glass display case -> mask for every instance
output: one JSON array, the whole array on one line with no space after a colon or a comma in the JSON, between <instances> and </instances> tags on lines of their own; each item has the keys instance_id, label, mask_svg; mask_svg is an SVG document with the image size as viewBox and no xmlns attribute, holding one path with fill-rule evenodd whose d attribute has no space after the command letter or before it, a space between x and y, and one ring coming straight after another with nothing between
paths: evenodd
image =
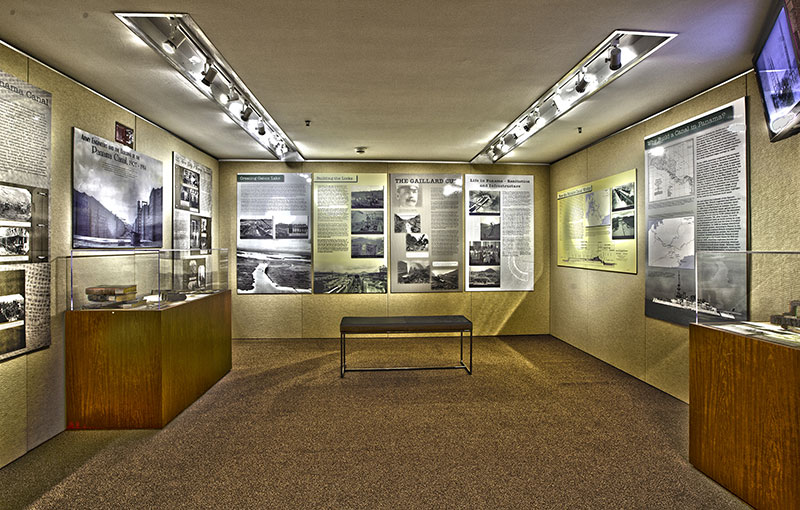
<instances>
[{"instance_id":1,"label":"glass display case","mask_svg":"<svg viewBox=\"0 0 800 510\"><path fill-rule=\"evenodd\" d=\"M695 301L697 323L713 326L733 333L792 346L800 346L800 252L758 251L738 251L734 252L698 251L695 266L697 286ZM739 282L748 282L743 287Z\"/></svg>"},{"instance_id":2,"label":"glass display case","mask_svg":"<svg viewBox=\"0 0 800 510\"><path fill-rule=\"evenodd\" d=\"M159 310L204 296L228 290L228 249L193 250L143 249L115 253L103 252L91 253L74 251L68 259L67 284L67 310L118 309Z\"/></svg>"}]
</instances>

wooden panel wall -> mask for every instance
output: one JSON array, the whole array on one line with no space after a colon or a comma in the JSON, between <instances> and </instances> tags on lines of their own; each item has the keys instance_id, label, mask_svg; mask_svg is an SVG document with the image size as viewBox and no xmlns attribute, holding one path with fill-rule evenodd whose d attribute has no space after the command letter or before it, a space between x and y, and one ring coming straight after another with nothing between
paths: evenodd
<instances>
[{"instance_id":1,"label":"wooden panel wall","mask_svg":"<svg viewBox=\"0 0 800 510\"><path fill-rule=\"evenodd\" d=\"M758 509L800 509L800 349L771 343L693 324L690 328L690 460L693 465Z\"/></svg>"}]
</instances>

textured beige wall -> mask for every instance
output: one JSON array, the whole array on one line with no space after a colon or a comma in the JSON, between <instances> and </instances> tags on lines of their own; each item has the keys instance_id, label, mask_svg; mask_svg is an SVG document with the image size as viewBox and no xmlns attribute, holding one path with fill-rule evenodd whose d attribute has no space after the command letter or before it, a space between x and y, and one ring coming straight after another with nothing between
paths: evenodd
<instances>
[{"instance_id":1,"label":"textured beige wall","mask_svg":"<svg viewBox=\"0 0 800 510\"><path fill-rule=\"evenodd\" d=\"M53 97L51 135L51 234L50 243L52 282L51 287L51 305L52 343L50 347L0 363L0 468L65 429L65 395L64 312L67 306L69 268L67 259L71 250L71 182L72 128L76 127L111 140L114 136L115 121L135 128L135 149L162 161L164 170L164 235L165 247L171 246L171 214L172 150L177 151L212 168L214 189L219 186L218 164L216 160L70 80L0 44L0 69L51 93ZM212 239L218 235L220 226L212 224ZM218 211L218 192L214 192L214 212Z\"/></svg>"},{"instance_id":2,"label":"textured beige wall","mask_svg":"<svg viewBox=\"0 0 800 510\"><path fill-rule=\"evenodd\" d=\"M534 175L535 233L534 271L536 275L534 292L468 292L437 294L433 293L362 295L233 295L233 336L241 338L306 338L337 337L340 317L351 315L463 314L474 321L476 335L546 334L549 330L549 259L550 253L549 226L549 170L547 166L491 165L478 166L443 164L347 163L313 163L293 164L275 163L221 162L220 166L221 180L221 196L226 199L219 219L224 229L219 244L235 252L236 214L236 173L304 172L317 173L333 172L426 173L481 173ZM235 286L235 258L231 257L229 280Z\"/></svg>"},{"instance_id":3,"label":"textured beige wall","mask_svg":"<svg viewBox=\"0 0 800 510\"><path fill-rule=\"evenodd\" d=\"M796 191L800 188L800 135L777 143L769 144L762 107L754 74L750 73L677 106L672 109L551 165L551 233L557 235L555 193L560 190L632 168L637 167L638 275L625 275L556 266L555 241L551 249L551 334L683 400L688 402L688 328L644 317L645 267L644 182L644 137L747 95L749 140L751 248L758 250L799 250L800 226L797 217ZM757 286L762 277L754 272L752 281ZM772 265L762 265L764 273L775 270Z\"/></svg>"}]
</instances>

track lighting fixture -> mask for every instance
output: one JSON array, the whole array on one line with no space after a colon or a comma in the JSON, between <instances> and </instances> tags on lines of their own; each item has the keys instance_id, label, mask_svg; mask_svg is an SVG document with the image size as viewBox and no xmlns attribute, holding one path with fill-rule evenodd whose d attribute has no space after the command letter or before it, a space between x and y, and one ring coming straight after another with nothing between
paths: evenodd
<instances>
[{"instance_id":1,"label":"track lighting fixture","mask_svg":"<svg viewBox=\"0 0 800 510\"><path fill-rule=\"evenodd\" d=\"M241 114L240 117L243 122L247 122L252 114L254 112L253 111L252 107L248 104L244 109Z\"/></svg>"},{"instance_id":2,"label":"track lighting fixture","mask_svg":"<svg viewBox=\"0 0 800 510\"><path fill-rule=\"evenodd\" d=\"M302 157L294 144L250 91L191 17L186 14L137 13L116 13L117 17L133 32L162 57L202 94L223 110L228 117L259 144L279 159L302 161Z\"/></svg>"},{"instance_id":3,"label":"track lighting fixture","mask_svg":"<svg viewBox=\"0 0 800 510\"><path fill-rule=\"evenodd\" d=\"M619 70L622 66L621 59L621 50L619 47L619 39L616 39L612 45L609 50L609 55L606 61L609 65L609 69L613 71Z\"/></svg>"},{"instance_id":4,"label":"track lighting fixture","mask_svg":"<svg viewBox=\"0 0 800 510\"><path fill-rule=\"evenodd\" d=\"M510 124L491 139L487 145L473 158L472 163L494 163L602 88L609 84L674 38L678 34L668 33L618 31L612 33L554 85L540 96Z\"/></svg>"}]
</instances>

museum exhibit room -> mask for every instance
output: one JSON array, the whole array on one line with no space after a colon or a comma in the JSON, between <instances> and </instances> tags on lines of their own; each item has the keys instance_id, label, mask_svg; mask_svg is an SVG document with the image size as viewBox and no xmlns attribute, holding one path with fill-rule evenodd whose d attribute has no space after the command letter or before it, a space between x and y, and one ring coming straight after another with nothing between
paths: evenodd
<instances>
[{"instance_id":1,"label":"museum exhibit room","mask_svg":"<svg viewBox=\"0 0 800 510\"><path fill-rule=\"evenodd\" d=\"M0 4L0 509L298 509L461 508L800 509L800 52L799 0L374 1L3 0Z\"/></svg>"}]
</instances>

